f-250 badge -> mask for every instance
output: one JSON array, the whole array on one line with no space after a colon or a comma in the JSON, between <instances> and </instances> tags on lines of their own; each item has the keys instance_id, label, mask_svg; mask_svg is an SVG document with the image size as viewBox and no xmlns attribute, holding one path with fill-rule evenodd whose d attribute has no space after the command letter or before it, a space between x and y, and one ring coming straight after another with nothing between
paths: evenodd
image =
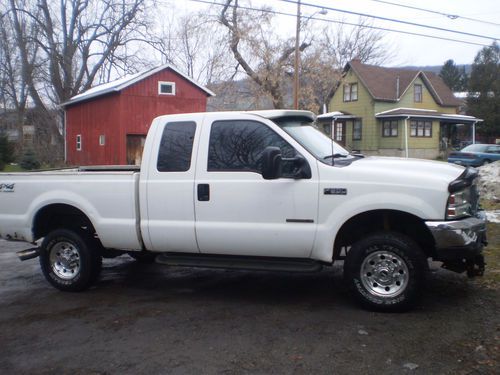
<instances>
[{"instance_id":1,"label":"f-250 badge","mask_svg":"<svg viewBox=\"0 0 500 375\"><path fill-rule=\"evenodd\" d=\"M6 183L0 183L0 192L14 192L15 183L10 184Z\"/></svg>"},{"instance_id":2,"label":"f-250 badge","mask_svg":"<svg viewBox=\"0 0 500 375\"><path fill-rule=\"evenodd\" d=\"M345 188L325 188L324 191L324 195L347 195L347 189Z\"/></svg>"}]
</instances>

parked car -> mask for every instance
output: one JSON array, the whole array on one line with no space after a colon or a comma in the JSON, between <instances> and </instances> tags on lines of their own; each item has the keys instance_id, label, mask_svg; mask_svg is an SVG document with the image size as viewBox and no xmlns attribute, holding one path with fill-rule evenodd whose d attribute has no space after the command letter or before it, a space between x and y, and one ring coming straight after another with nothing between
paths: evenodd
<instances>
[{"instance_id":1,"label":"parked car","mask_svg":"<svg viewBox=\"0 0 500 375\"><path fill-rule=\"evenodd\" d=\"M466 166L471 166L476 167L496 161L500 160L500 145L488 144L473 144L466 147L459 151L455 151L450 153L448 158L448 162Z\"/></svg>"}]
</instances>

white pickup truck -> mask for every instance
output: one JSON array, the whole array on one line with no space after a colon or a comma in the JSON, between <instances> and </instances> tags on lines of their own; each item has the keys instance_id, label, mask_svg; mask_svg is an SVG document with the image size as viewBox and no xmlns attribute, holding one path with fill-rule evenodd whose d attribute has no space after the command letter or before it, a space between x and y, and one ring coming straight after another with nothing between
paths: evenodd
<instances>
[{"instance_id":1,"label":"white pickup truck","mask_svg":"<svg viewBox=\"0 0 500 375\"><path fill-rule=\"evenodd\" d=\"M126 252L139 259L156 258L156 262L171 265L308 272L315 271L343 259L346 285L365 306L387 311L407 309L414 305L421 290L430 258L440 261L449 269L474 275L484 272L482 249L486 241L484 216L478 207L478 195L475 184L476 170L440 162L394 158L370 157L349 153L315 128L313 113L305 111L273 110L269 111L204 113L161 116L155 119L147 136L141 167L86 167L56 171L0 174L0 238L34 243L43 238L41 245L18 253L22 260L39 256L44 277L55 287L65 291L80 291L90 286L99 276L102 258Z\"/></svg>"}]
</instances>

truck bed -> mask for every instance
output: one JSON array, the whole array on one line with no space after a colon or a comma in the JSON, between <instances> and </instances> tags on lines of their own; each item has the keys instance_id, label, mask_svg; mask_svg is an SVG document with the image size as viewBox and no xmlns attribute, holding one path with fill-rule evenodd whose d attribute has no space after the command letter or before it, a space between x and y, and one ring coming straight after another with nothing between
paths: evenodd
<instances>
[{"instance_id":1,"label":"truck bed","mask_svg":"<svg viewBox=\"0 0 500 375\"><path fill-rule=\"evenodd\" d=\"M37 213L43 207L52 204L68 204L84 212L90 219L103 245L108 248L127 249L141 249L141 243L138 230L139 215L138 210L138 196L139 166L97 166L35 172L0 173L0 183L10 188L0 188L0 237L31 242L35 240L31 228Z\"/></svg>"}]
</instances>

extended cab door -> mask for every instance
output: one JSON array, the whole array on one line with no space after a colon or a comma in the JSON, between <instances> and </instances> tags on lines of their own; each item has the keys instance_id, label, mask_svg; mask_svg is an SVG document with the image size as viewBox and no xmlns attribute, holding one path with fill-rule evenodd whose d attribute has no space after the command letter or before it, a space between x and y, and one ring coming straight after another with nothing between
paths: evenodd
<instances>
[{"instance_id":1,"label":"extended cab door","mask_svg":"<svg viewBox=\"0 0 500 375\"><path fill-rule=\"evenodd\" d=\"M317 223L318 197L318 175L316 161L276 125L265 119L256 120L256 116L241 117L241 113L237 119L229 117L224 120L215 120L210 116L206 116L200 141L196 173L196 197L195 201L196 221L196 235L200 251L204 253L261 256L290 257L309 257L314 241ZM293 165L287 162L283 166L283 177L275 180L264 180L260 172L261 158L262 153L267 146L275 146L280 148L284 158L292 158L299 152L305 157L312 173L311 179L293 179Z\"/></svg>"},{"instance_id":2,"label":"extended cab door","mask_svg":"<svg viewBox=\"0 0 500 375\"><path fill-rule=\"evenodd\" d=\"M186 117L175 118L170 116L168 120L154 120L158 121L165 121L155 128L155 134L148 135L145 150L154 150L148 155L147 170L141 172L140 192L141 196L141 229L146 248L155 251L190 252L199 253L195 233L194 192L195 164L192 158L196 153L196 147L199 137L200 117L193 116L193 120L185 120Z\"/></svg>"}]
</instances>

